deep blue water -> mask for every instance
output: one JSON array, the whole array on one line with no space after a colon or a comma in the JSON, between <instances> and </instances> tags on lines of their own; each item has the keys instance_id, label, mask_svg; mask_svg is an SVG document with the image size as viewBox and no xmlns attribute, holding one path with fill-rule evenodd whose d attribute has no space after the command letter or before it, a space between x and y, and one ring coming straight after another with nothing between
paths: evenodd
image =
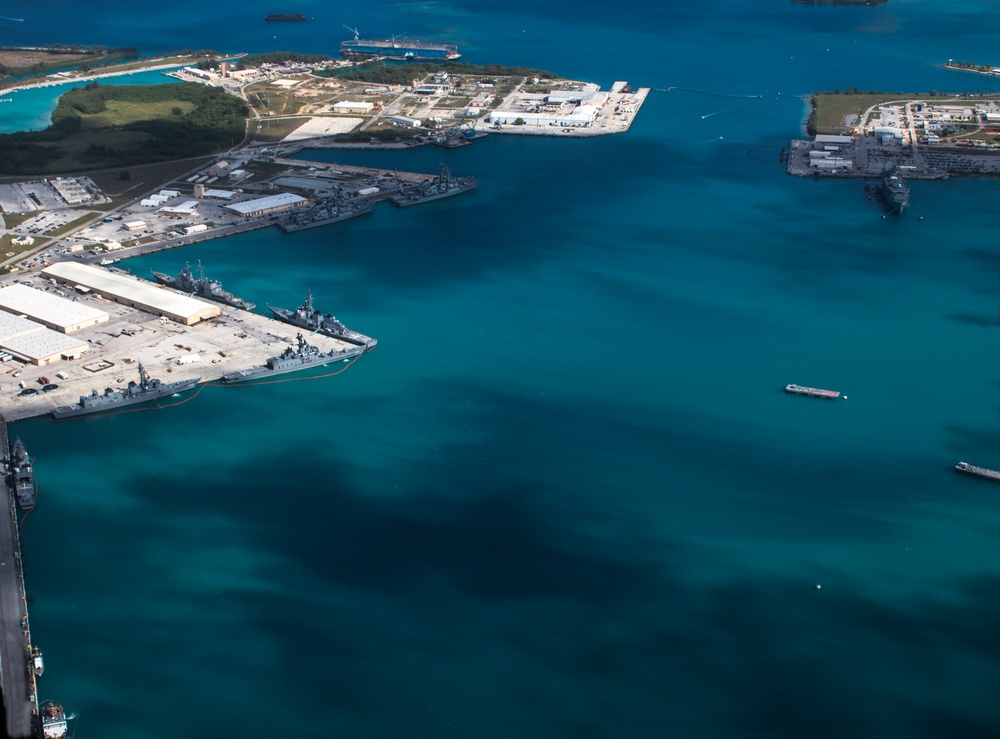
<instances>
[{"instance_id":1,"label":"deep blue water","mask_svg":"<svg viewBox=\"0 0 1000 739\"><path fill-rule=\"evenodd\" d=\"M637 4L617 10L598 2L383 3L356 10L318 2L178 3L139 10L131 3L74 4L41 0L4 6L3 43L79 42L139 46L149 54L178 49L335 51L346 23L371 36L399 34L457 42L469 61L534 65L580 79L695 90L652 93L629 134L587 141L490 137L459 151L315 153L318 159L433 172L440 161L483 180L479 190L451 202L401 211L383 205L361 220L293 235L260 232L129 261L134 272L175 271L198 259L230 289L261 305L296 306L310 287L320 305L381 343L338 378L254 388L208 387L195 401L169 410L60 424L38 419L15 425L36 457L42 495L23 532L33 631L47 657L41 691L80 710L78 737L342 736L945 737L998 735L1000 664L997 489L951 472L957 460L1000 466L998 180L916 182L906 217L886 220L864 200L861 185L788 179L776 164L780 146L801 131L803 94L815 89L980 90L997 82L938 69L947 57L993 63L1000 6L988 0L899 2L872 9L724 0ZM786 382L836 388L850 397L835 404L784 395ZM306 24L264 24L265 12L308 12Z\"/></svg>"}]
</instances>

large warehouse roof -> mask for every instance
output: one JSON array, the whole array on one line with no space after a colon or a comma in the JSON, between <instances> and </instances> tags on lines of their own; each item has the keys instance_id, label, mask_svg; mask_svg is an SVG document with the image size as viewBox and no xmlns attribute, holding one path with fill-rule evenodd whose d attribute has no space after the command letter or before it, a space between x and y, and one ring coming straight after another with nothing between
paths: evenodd
<instances>
[{"instance_id":1,"label":"large warehouse roof","mask_svg":"<svg viewBox=\"0 0 1000 739\"><path fill-rule=\"evenodd\" d=\"M79 356L88 347L87 343L73 337L43 328L38 332L27 334L6 339L2 343L2 347L10 353L28 360L36 364L44 365L63 356Z\"/></svg>"},{"instance_id":2,"label":"large warehouse roof","mask_svg":"<svg viewBox=\"0 0 1000 739\"><path fill-rule=\"evenodd\" d=\"M0 345L6 339L36 332L44 330L42 326L19 316L0 311Z\"/></svg>"},{"instance_id":3,"label":"large warehouse roof","mask_svg":"<svg viewBox=\"0 0 1000 739\"><path fill-rule=\"evenodd\" d=\"M166 316L184 324L190 325L221 313L219 306L179 294L134 278L88 265L65 262L60 262L43 269L42 274L76 285L82 285L102 295L123 304L138 308L157 315Z\"/></svg>"},{"instance_id":4,"label":"large warehouse roof","mask_svg":"<svg viewBox=\"0 0 1000 739\"><path fill-rule=\"evenodd\" d=\"M281 194L269 196L225 206L225 210L244 215L253 213L264 212L277 208L285 207L305 202L306 198L290 193L281 193Z\"/></svg>"},{"instance_id":5,"label":"large warehouse roof","mask_svg":"<svg viewBox=\"0 0 1000 739\"><path fill-rule=\"evenodd\" d=\"M69 333L86 326L92 326L110 319L107 313L95 308L20 284L13 284L0 289L0 309L19 315L23 314L51 328Z\"/></svg>"}]
</instances>

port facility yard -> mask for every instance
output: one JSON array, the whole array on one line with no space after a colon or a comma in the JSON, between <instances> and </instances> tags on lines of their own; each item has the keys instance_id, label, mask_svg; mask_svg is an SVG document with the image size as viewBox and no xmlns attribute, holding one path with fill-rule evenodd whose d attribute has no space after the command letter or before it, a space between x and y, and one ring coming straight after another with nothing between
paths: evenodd
<instances>
[{"instance_id":1,"label":"port facility yard","mask_svg":"<svg viewBox=\"0 0 1000 739\"><path fill-rule=\"evenodd\" d=\"M243 98L254 113L248 124L248 137L255 143L322 140L324 148L333 148L338 144L362 143L379 145L406 140L410 145L436 143L440 135L460 129L483 132L552 135L570 130L579 135L606 135L627 132L649 92L649 87L632 92L625 81L615 82L609 91L601 92L597 84L561 78L550 79L517 75L485 75L443 72L427 74L407 85L352 81L343 77L317 77L312 67L328 70L332 63L313 65L298 63L215 73L181 68L168 73L179 79L217 86ZM530 122L544 108L545 123Z\"/></svg>"},{"instance_id":2,"label":"port facility yard","mask_svg":"<svg viewBox=\"0 0 1000 739\"><path fill-rule=\"evenodd\" d=\"M36 366L10 360L0 363L0 414L9 421L49 414L55 407L75 404L81 396L110 387L117 389L138 378L137 364L141 362L151 375L166 383L187 380L206 382L220 379L223 374L263 364L267 358L280 354L287 345L294 345L298 328L255 314L207 301L207 305L221 307L221 315L190 327L95 295L75 296L76 301L110 313L109 321L73 334L91 347L81 359L60 361L46 366ZM323 351L356 349L354 345L318 334L309 334L307 341ZM66 288L38 275L21 281L37 289L64 293ZM42 393L43 377L59 386L55 389ZM36 395L20 396L22 386L38 389ZM325 373L314 370L309 374L326 374L340 368L327 366ZM164 399L159 402L165 405L181 400ZM281 380L309 375L290 375ZM56 377L56 373L65 373L66 379Z\"/></svg>"},{"instance_id":3,"label":"port facility yard","mask_svg":"<svg viewBox=\"0 0 1000 739\"><path fill-rule=\"evenodd\" d=\"M786 153L787 173L798 176L856 178L880 177L898 165L908 179L943 179L956 174L1000 175L1000 105L996 98L940 95L926 96L884 93L850 94L825 94L814 96L810 128L816 131L813 140L792 140Z\"/></svg>"}]
</instances>

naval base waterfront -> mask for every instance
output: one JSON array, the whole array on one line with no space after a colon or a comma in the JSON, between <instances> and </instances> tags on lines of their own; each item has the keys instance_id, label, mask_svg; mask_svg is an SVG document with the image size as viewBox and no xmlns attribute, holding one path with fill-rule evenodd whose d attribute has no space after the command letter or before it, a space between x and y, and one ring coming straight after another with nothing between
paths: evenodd
<instances>
[{"instance_id":1,"label":"naval base waterfront","mask_svg":"<svg viewBox=\"0 0 1000 739\"><path fill-rule=\"evenodd\" d=\"M6 736L17 739L34 735L38 719L38 704L36 678L31 662L32 646L23 573L17 508L10 478L7 474L10 470L10 447L7 432L6 420L0 415L0 449L4 456L4 482L0 487L0 670L6 719Z\"/></svg>"},{"instance_id":2,"label":"naval base waterfront","mask_svg":"<svg viewBox=\"0 0 1000 739\"><path fill-rule=\"evenodd\" d=\"M75 298L78 303L97 307L110 315L109 321L73 334L90 347L81 360L66 360L45 367L8 360L0 364L0 413L9 421L50 414L57 408L77 403L80 397L107 388L121 388L138 377L138 364L142 363L152 376L166 383L189 381L203 383L221 379L224 375L264 364L295 343L296 328L260 315L227 307L217 316L190 327L92 294ZM353 357L357 344L318 334L309 336L309 342L323 352L344 352ZM21 281L37 289L55 293L59 289L43 277ZM25 387L40 390L25 396L20 394ZM42 378L57 379L54 383L43 383ZM56 385L46 392L41 388L47 384ZM159 404L168 405L175 401L165 399ZM56 378L57 371L66 377Z\"/></svg>"}]
</instances>

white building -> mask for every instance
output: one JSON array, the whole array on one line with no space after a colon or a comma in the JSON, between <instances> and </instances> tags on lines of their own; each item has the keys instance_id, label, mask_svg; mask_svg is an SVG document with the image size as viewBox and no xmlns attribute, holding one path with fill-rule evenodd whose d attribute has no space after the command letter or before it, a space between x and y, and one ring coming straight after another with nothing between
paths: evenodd
<instances>
[{"instance_id":1,"label":"white building","mask_svg":"<svg viewBox=\"0 0 1000 739\"><path fill-rule=\"evenodd\" d=\"M371 112L374 106L372 102L364 102L342 101L331 105L331 111L340 114L367 114Z\"/></svg>"},{"instance_id":2,"label":"white building","mask_svg":"<svg viewBox=\"0 0 1000 739\"><path fill-rule=\"evenodd\" d=\"M185 325L193 325L209 318L220 315L221 309L218 305L209 303L159 287L132 277L92 266L70 262L59 262L43 269L42 274L76 287L82 286L119 303L159 316L164 316Z\"/></svg>"},{"instance_id":3,"label":"white building","mask_svg":"<svg viewBox=\"0 0 1000 739\"><path fill-rule=\"evenodd\" d=\"M236 215L246 217L256 217L282 211L307 202L306 198L290 193L282 193L277 195L269 196L239 203L224 206L224 210Z\"/></svg>"},{"instance_id":4,"label":"white building","mask_svg":"<svg viewBox=\"0 0 1000 739\"><path fill-rule=\"evenodd\" d=\"M22 315L50 328L63 333L68 333L109 321L109 315L104 311L33 288L19 284L12 284L0 289L0 309L15 315Z\"/></svg>"}]
</instances>

